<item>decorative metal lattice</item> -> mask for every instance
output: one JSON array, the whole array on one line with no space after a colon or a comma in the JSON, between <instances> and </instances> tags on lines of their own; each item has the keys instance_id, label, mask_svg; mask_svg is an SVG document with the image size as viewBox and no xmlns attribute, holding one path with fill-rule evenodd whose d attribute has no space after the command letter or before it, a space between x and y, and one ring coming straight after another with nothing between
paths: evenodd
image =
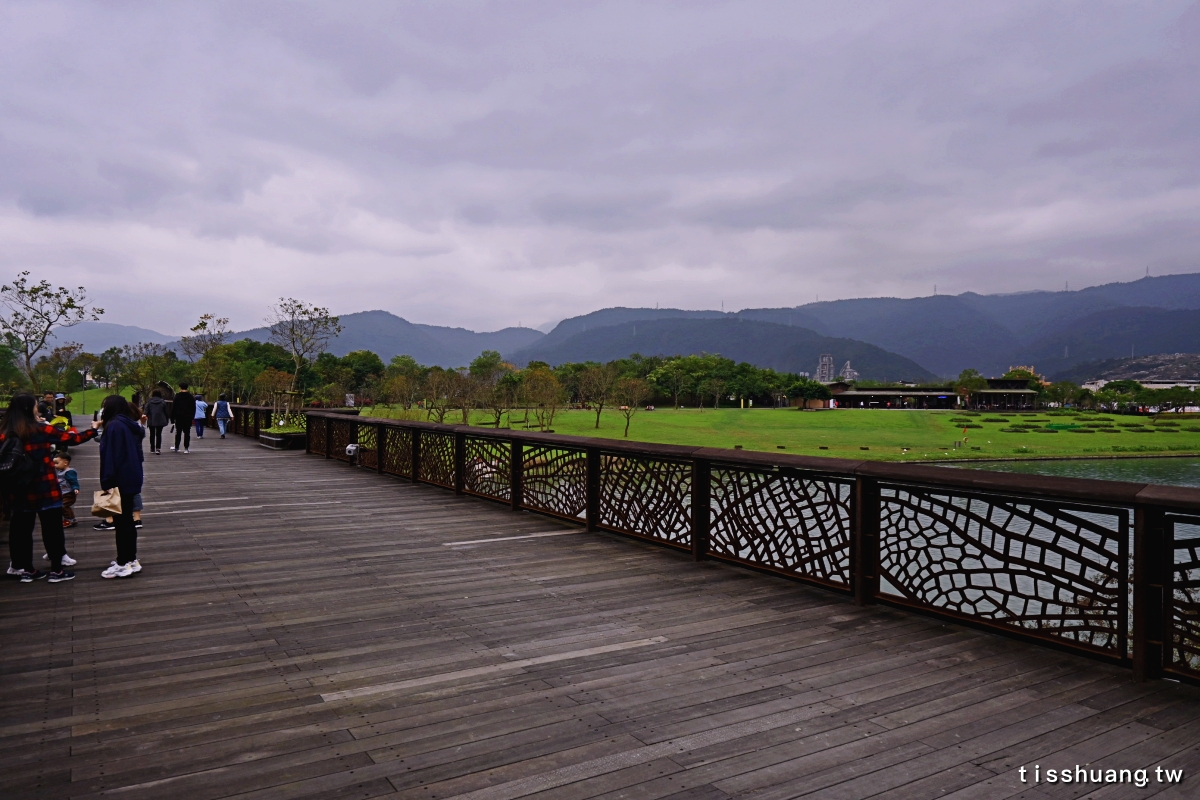
<instances>
[{"instance_id":1,"label":"decorative metal lattice","mask_svg":"<svg viewBox=\"0 0 1200 800\"><path fill-rule=\"evenodd\" d=\"M331 457L336 460L348 462L353 459L345 452L348 445L356 442L358 424L348 419L333 419L331 427Z\"/></svg>"},{"instance_id":2,"label":"decorative metal lattice","mask_svg":"<svg viewBox=\"0 0 1200 800\"><path fill-rule=\"evenodd\" d=\"M969 495L897 486L881 487L880 566L881 592L899 595L908 602L1108 653L1121 658L1126 657L1128 594L1128 521L1126 511Z\"/></svg>"},{"instance_id":3,"label":"decorative metal lattice","mask_svg":"<svg viewBox=\"0 0 1200 800\"><path fill-rule=\"evenodd\" d=\"M797 475L778 472L761 472L713 466L710 487L711 499L710 552L723 558L766 567L847 589L851 583L851 563L850 559L852 482L822 477Z\"/></svg>"},{"instance_id":4,"label":"decorative metal lattice","mask_svg":"<svg viewBox=\"0 0 1200 800\"><path fill-rule=\"evenodd\" d=\"M378 461L377 436L378 429L375 425L367 424L358 424L358 442L359 446L358 463L363 466L372 469L376 469Z\"/></svg>"},{"instance_id":5,"label":"decorative metal lattice","mask_svg":"<svg viewBox=\"0 0 1200 800\"><path fill-rule=\"evenodd\" d=\"M1194 677L1200 677L1200 518L1171 518L1173 553L1171 607L1170 666L1172 670L1189 673Z\"/></svg>"},{"instance_id":6,"label":"decorative metal lattice","mask_svg":"<svg viewBox=\"0 0 1200 800\"><path fill-rule=\"evenodd\" d=\"M643 457L601 455L599 524L606 528L690 549L692 525L691 503L692 475L690 464Z\"/></svg>"},{"instance_id":7,"label":"decorative metal lattice","mask_svg":"<svg viewBox=\"0 0 1200 800\"><path fill-rule=\"evenodd\" d=\"M454 489L454 435L424 430L420 434L420 480Z\"/></svg>"},{"instance_id":8,"label":"decorative metal lattice","mask_svg":"<svg viewBox=\"0 0 1200 800\"><path fill-rule=\"evenodd\" d=\"M586 451L549 446L534 446L526 445L522 453L522 505L526 508L573 519L583 518L586 510Z\"/></svg>"},{"instance_id":9,"label":"decorative metal lattice","mask_svg":"<svg viewBox=\"0 0 1200 800\"><path fill-rule=\"evenodd\" d=\"M326 420L319 417L309 417L307 420L308 448L310 452L315 454L324 455L326 448ZM246 431L247 436L253 431Z\"/></svg>"},{"instance_id":10,"label":"decorative metal lattice","mask_svg":"<svg viewBox=\"0 0 1200 800\"><path fill-rule=\"evenodd\" d=\"M465 440L463 485L466 492L477 495L507 501L511 498L511 460L512 446L507 442L491 439L467 436Z\"/></svg>"},{"instance_id":11,"label":"decorative metal lattice","mask_svg":"<svg viewBox=\"0 0 1200 800\"><path fill-rule=\"evenodd\" d=\"M382 430L384 441L383 453L384 459L383 469L385 473L407 477L411 477L412 467L412 435L409 429L386 426Z\"/></svg>"}]
</instances>

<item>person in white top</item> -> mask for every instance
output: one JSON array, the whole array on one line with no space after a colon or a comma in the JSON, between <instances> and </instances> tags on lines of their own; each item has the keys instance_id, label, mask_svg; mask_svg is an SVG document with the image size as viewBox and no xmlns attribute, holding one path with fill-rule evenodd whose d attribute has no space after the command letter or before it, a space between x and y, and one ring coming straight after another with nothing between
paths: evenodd
<instances>
[{"instance_id":1,"label":"person in white top","mask_svg":"<svg viewBox=\"0 0 1200 800\"><path fill-rule=\"evenodd\" d=\"M195 429L197 438L202 440L204 432L206 416L208 405L203 399L203 394L196 394L195 424Z\"/></svg>"}]
</instances>

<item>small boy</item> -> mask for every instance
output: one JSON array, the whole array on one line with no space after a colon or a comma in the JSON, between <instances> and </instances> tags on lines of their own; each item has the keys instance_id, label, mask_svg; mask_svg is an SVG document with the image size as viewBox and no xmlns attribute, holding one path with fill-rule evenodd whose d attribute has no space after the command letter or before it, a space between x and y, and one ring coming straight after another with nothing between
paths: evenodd
<instances>
[{"instance_id":1,"label":"small boy","mask_svg":"<svg viewBox=\"0 0 1200 800\"><path fill-rule=\"evenodd\" d=\"M80 485L76 471L71 466L71 455L66 450L56 453L53 462L58 480L63 503L63 524L64 528L74 527L77 523L73 508L80 490Z\"/></svg>"}]
</instances>

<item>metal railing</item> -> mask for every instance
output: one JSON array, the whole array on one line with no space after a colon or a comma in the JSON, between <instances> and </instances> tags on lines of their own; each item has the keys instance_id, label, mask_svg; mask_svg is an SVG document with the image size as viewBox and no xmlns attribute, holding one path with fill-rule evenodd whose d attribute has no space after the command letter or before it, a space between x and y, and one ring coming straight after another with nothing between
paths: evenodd
<instances>
[{"instance_id":1,"label":"metal railing","mask_svg":"<svg viewBox=\"0 0 1200 800\"><path fill-rule=\"evenodd\" d=\"M693 558L726 561L842 592L861 604L881 603L910 609L1127 666L1141 679L1167 676L1200 682L1200 489L689 447L355 417L316 411L307 413L307 452L385 473L586 525L589 530L615 532L691 553ZM242 429L262 420L245 410Z\"/></svg>"}]
</instances>

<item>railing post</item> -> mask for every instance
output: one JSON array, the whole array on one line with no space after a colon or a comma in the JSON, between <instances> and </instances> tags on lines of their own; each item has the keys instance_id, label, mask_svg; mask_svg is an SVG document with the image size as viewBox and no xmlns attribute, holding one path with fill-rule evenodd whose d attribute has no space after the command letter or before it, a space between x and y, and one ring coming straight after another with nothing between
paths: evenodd
<instances>
[{"instance_id":1,"label":"railing post","mask_svg":"<svg viewBox=\"0 0 1200 800\"><path fill-rule=\"evenodd\" d=\"M324 421L325 427L325 447L324 456L326 459L330 459L332 455L332 435L333 421L331 417L326 417Z\"/></svg>"},{"instance_id":2,"label":"railing post","mask_svg":"<svg viewBox=\"0 0 1200 800\"><path fill-rule=\"evenodd\" d=\"M510 507L512 511L521 511L523 500L523 446L519 440L513 439L511 443L510 470Z\"/></svg>"},{"instance_id":3,"label":"railing post","mask_svg":"<svg viewBox=\"0 0 1200 800\"><path fill-rule=\"evenodd\" d=\"M706 561L709 551L711 516L711 463L703 459L697 459L692 462L692 556L694 561Z\"/></svg>"},{"instance_id":4,"label":"railing post","mask_svg":"<svg viewBox=\"0 0 1200 800\"><path fill-rule=\"evenodd\" d=\"M1169 584L1168 565L1172 548L1168 546L1168 524L1162 510L1140 505L1134 508L1133 621L1133 672L1135 681L1144 681L1161 678L1168 655L1166 648L1166 623L1170 616L1166 607L1169 596Z\"/></svg>"},{"instance_id":5,"label":"railing post","mask_svg":"<svg viewBox=\"0 0 1200 800\"><path fill-rule=\"evenodd\" d=\"M465 480L465 459L466 433L462 431L455 431L454 436L454 451L453 455L454 467L454 490L456 495L462 495L464 492Z\"/></svg>"},{"instance_id":6,"label":"railing post","mask_svg":"<svg viewBox=\"0 0 1200 800\"><path fill-rule=\"evenodd\" d=\"M312 418L307 414L305 414L305 429L306 437L305 454L312 454L312 447L311 443L312 439L312 424L313 426Z\"/></svg>"},{"instance_id":7,"label":"railing post","mask_svg":"<svg viewBox=\"0 0 1200 800\"><path fill-rule=\"evenodd\" d=\"M419 483L419 476L421 459L420 454L420 448L421 444L420 435L420 430L416 428L410 429L411 441L411 463L410 468L411 482L414 484Z\"/></svg>"},{"instance_id":8,"label":"railing post","mask_svg":"<svg viewBox=\"0 0 1200 800\"><path fill-rule=\"evenodd\" d=\"M256 408L254 411L254 421L253 438L258 439L261 431L260 410Z\"/></svg>"},{"instance_id":9,"label":"railing post","mask_svg":"<svg viewBox=\"0 0 1200 800\"><path fill-rule=\"evenodd\" d=\"M857 477L854 488L852 524L852 579L855 605L863 606L873 604L879 588L878 564L880 543L879 533L881 502L878 482L873 478Z\"/></svg>"},{"instance_id":10,"label":"railing post","mask_svg":"<svg viewBox=\"0 0 1200 800\"><path fill-rule=\"evenodd\" d=\"M585 493L586 503L585 517L587 530L593 532L598 531L601 517L600 512L601 472L601 454L599 449L595 447L589 447L586 451L586 489Z\"/></svg>"},{"instance_id":11,"label":"railing post","mask_svg":"<svg viewBox=\"0 0 1200 800\"><path fill-rule=\"evenodd\" d=\"M376 472L380 474L384 473L385 435L385 426L381 423L375 424L376 434Z\"/></svg>"}]
</instances>

